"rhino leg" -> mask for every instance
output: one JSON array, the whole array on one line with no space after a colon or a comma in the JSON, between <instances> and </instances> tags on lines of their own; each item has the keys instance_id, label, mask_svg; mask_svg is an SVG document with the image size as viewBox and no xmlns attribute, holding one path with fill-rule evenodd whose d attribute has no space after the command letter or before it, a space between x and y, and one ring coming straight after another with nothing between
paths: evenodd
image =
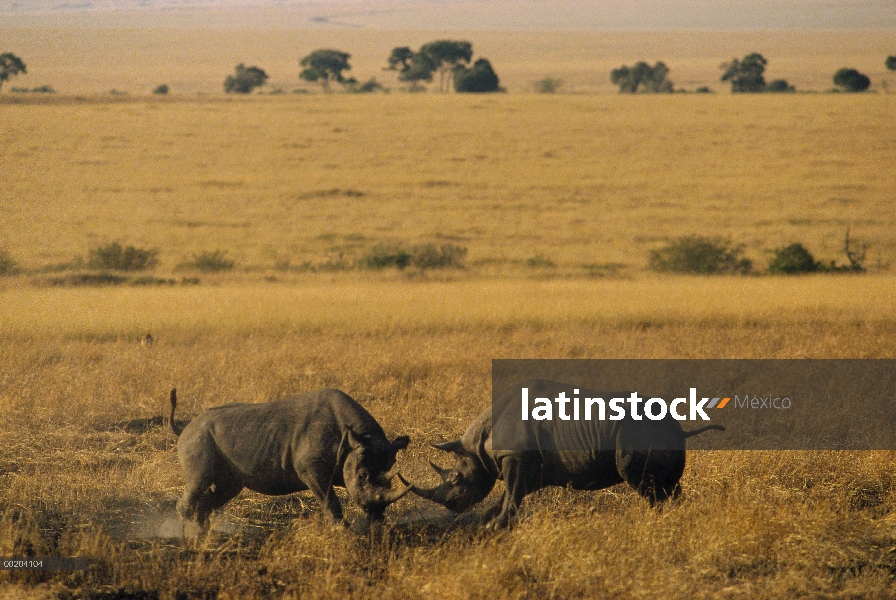
<instances>
[{"instance_id":1,"label":"rhino leg","mask_svg":"<svg viewBox=\"0 0 896 600\"><path fill-rule=\"evenodd\" d=\"M343 514L342 507L331 482L331 477L329 471L323 473L308 469L297 467L296 470L300 480L305 484L319 502L325 512L334 523L343 523Z\"/></svg>"},{"instance_id":2,"label":"rhino leg","mask_svg":"<svg viewBox=\"0 0 896 600\"><path fill-rule=\"evenodd\" d=\"M179 446L178 452L186 481L185 491L177 504L178 513L186 520L194 519L203 528L207 527L209 515L235 497L244 487L240 475L236 473L220 453L210 436L205 435Z\"/></svg>"},{"instance_id":3,"label":"rhino leg","mask_svg":"<svg viewBox=\"0 0 896 600\"><path fill-rule=\"evenodd\" d=\"M522 456L508 456L501 461L501 469L505 484L505 490L500 504L487 511L482 519L490 518L497 512L487 525L489 529L505 529L516 515L524 497L530 490L531 482L526 481L527 472L533 469L527 469ZM496 511L500 505L500 512Z\"/></svg>"},{"instance_id":4,"label":"rhino leg","mask_svg":"<svg viewBox=\"0 0 896 600\"><path fill-rule=\"evenodd\" d=\"M486 525L492 521L501 513L503 504L503 498L497 502L484 512L480 520L480 525Z\"/></svg>"},{"instance_id":5,"label":"rhino leg","mask_svg":"<svg viewBox=\"0 0 896 600\"><path fill-rule=\"evenodd\" d=\"M208 518L212 512L222 507L228 502L237 496L244 487L236 480L228 480L223 482L217 482L210 487L207 491L200 499L197 509L197 519L204 528L207 524Z\"/></svg>"},{"instance_id":6,"label":"rhino leg","mask_svg":"<svg viewBox=\"0 0 896 600\"><path fill-rule=\"evenodd\" d=\"M210 483L206 480L201 479L188 484L187 488L177 504L177 510L183 518L188 520L193 519L203 528L207 527L210 514L223 506L239 494L243 487L237 478L228 478L224 477Z\"/></svg>"},{"instance_id":7,"label":"rhino leg","mask_svg":"<svg viewBox=\"0 0 896 600\"><path fill-rule=\"evenodd\" d=\"M651 450L647 451L617 451L616 460L619 473L640 495L649 501L651 505L664 501L670 498L675 499L681 494L681 488L679 482L684 470L684 452L677 450Z\"/></svg>"}]
</instances>

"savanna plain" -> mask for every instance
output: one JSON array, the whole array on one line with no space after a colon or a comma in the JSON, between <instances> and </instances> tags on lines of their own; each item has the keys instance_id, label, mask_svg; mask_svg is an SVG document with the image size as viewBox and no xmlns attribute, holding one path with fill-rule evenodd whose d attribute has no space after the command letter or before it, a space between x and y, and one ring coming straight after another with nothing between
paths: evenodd
<instances>
[{"instance_id":1,"label":"savanna plain","mask_svg":"<svg viewBox=\"0 0 896 600\"><path fill-rule=\"evenodd\" d=\"M167 413L168 391L178 388L180 419L229 401L259 402L332 386L358 399L392 435L408 434L413 442L398 460L405 477L427 487L437 478L426 463L447 461L430 444L456 438L489 403L492 358L896 358L896 175L896 96L885 94L696 95L638 96L511 93L485 96L392 93L372 95L316 94L231 98L220 96L0 98L0 242L11 267L0 283L0 556L90 556L87 572L0 571L0 596L12 598L366 598L767 597L888 598L896 595L896 453L889 451L708 451L692 438L681 499L655 510L624 485L598 492L546 489L525 499L521 521L511 530L489 534L476 526L481 507L459 518L418 498L406 497L389 508L383 530L368 530L357 508L346 504L349 529L326 526L310 494L273 498L245 492L214 517L211 533L199 536L175 517L174 504L183 487L173 435L150 418ZM753 262L753 275L697 276L657 274L648 269L649 251L688 234L726 239ZM843 264L846 228L855 244L867 246L864 274L763 275L773 249L799 241L821 262ZM89 257L113 243L151 250L155 265L138 273L95 270ZM430 253L436 259L396 264L400 251ZM230 267L202 271L203 255Z\"/></svg>"}]
</instances>

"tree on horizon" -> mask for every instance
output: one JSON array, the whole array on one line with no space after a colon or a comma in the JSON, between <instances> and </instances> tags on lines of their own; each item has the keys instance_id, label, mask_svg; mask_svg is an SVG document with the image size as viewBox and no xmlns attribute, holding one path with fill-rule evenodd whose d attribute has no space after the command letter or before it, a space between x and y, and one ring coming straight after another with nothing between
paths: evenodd
<instances>
[{"instance_id":1,"label":"tree on horizon","mask_svg":"<svg viewBox=\"0 0 896 600\"><path fill-rule=\"evenodd\" d=\"M862 92L866 90L870 87L870 78L853 68L841 68L834 74L833 79L834 84L842 88L848 92Z\"/></svg>"},{"instance_id":2,"label":"tree on horizon","mask_svg":"<svg viewBox=\"0 0 896 600\"><path fill-rule=\"evenodd\" d=\"M10 52L0 54L0 91L2 91L2 87L4 83L13 77L27 73L26 64L17 56Z\"/></svg>"},{"instance_id":3,"label":"tree on horizon","mask_svg":"<svg viewBox=\"0 0 896 600\"><path fill-rule=\"evenodd\" d=\"M640 61L635 66L630 68L625 65L611 72L611 81L620 87L620 93L628 93L633 94L638 92L640 87L644 92L653 93L669 93L674 91L672 82L667 79L670 70L663 62L659 61L652 67L644 61Z\"/></svg>"},{"instance_id":4,"label":"tree on horizon","mask_svg":"<svg viewBox=\"0 0 896 600\"><path fill-rule=\"evenodd\" d=\"M318 49L301 59L300 64L304 69L300 72L299 77L310 82L320 82L324 92L331 92L330 85L332 81L342 84L348 84L357 82L354 78L345 78L343 72L352 69L349 64L350 54L338 50L328 49Z\"/></svg>"},{"instance_id":5,"label":"tree on horizon","mask_svg":"<svg viewBox=\"0 0 896 600\"><path fill-rule=\"evenodd\" d=\"M399 80L415 84L421 81L431 81L437 72L439 77L439 90L443 93L450 91L449 86L453 79L454 73L459 69L466 69L472 58L472 44L466 41L450 40L438 40L422 45L418 52L414 52L408 47L398 47L394 48L388 60L387 70L396 70L399 74Z\"/></svg>"},{"instance_id":6,"label":"tree on horizon","mask_svg":"<svg viewBox=\"0 0 896 600\"><path fill-rule=\"evenodd\" d=\"M235 67L235 74L226 78L224 84L224 89L226 93L233 93L246 94L250 93L256 88L262 86L266 83L268 76L265 71L255 66L246 67L242 62Z\"/></svg>"},{"instance_id":7,"label":"tree on horizon","mask_svg":"<svg viewBox=\"0 0 896 600\"><path fill-rule=\"evenodd\" d=\"M760 53L751 53L740 60L736 58L727 63L723 63L720 67L724 72L720 81L731 81L732 93L755 93L765 91L766 85L763 74L768 61Z\"/></svg>"}]
</instances>

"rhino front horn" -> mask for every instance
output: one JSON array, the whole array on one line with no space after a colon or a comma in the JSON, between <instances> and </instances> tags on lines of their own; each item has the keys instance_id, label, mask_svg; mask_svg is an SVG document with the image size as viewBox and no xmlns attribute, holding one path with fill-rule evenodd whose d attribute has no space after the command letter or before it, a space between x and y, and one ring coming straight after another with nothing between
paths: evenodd
<instances>
[{"instance_id":1,"label":"rhino front horn","mask_svg":"<svg viewBox=\"0 0 896 600\"><path fill-rule=\"evenodd\" d=\"M442 468L437 465L431 461L429 463L432 468L438 473L444 483L446 481L451 470L449 469Z\"/></svg>"},{"instance_id":2,"label":"rhino front horn","mask_svg":"<svg viewBox=\"0 0 896 600\"><path fill-rule=\"evenodd\" d=\"M377 495L379 502L385 505L392 504L407 494L412 491L412 485L406 485L405 486Z\"/></svg>"},{"instance_id":3,"label":"rhino front horn","mask_svg":"<svg viewBox=\"0 0 896 600\"><path fill-rule=\"evenodd\" d=\"M425 499L444 505L448 485L450 484L444 483L440 485L432 488L420 488L412 485L412 492Z\"/></svg>"}]
</instances>

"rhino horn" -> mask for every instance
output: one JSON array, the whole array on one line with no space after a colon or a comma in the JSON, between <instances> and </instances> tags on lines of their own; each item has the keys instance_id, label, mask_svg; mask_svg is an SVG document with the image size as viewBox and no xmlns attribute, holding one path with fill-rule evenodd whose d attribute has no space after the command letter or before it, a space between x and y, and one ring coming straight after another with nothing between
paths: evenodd
<instances>
[{"instance_id":1,"label":"rhino horn","mask_svg":"<svg viewBox=\"0 0 896 600\"><path fill-rule=\"evenodd\" d=\"M377 494L377 499L378 503L386 506L393 503L412 491L413 486L408 484L400 488L398 488Z\"/></svg>"},{"instance_id":2,"label":"rhino horn","mask_svg":"<svg viewBox=\"0 0 896 600\"><path fill-rule=\"evenodd\" d=\"M449 452L460 455L465 453L463 447L461 440L454 440L452 441L446 442L438 444L433 444L433 447L443 451Z\"/></svg>"},{"instance_id":3,"label":"rhino horn","mask_svg":"<svg viewBox=\"0 0 896 600\"><path fill-rule=\"evenodd\" d=\"M432 488L420 488L416 486L411 486L411 491L422 498L435 502L444 506L446 501L446 495L451 486L449 483L444 483Z\"/></svg>"},{"instance_id":4,"label":"rhino horn","mask_svg":"<svg viewBox=\"0 0 896 600\"><path fill-rule=\"evenodd\" d=\"M443 482L447 480L448 476L451 471L450 469L442 468L437 465L431 461L429 463L432 468L438 473L441 478Z\"/></svg>"}]
</instances>

